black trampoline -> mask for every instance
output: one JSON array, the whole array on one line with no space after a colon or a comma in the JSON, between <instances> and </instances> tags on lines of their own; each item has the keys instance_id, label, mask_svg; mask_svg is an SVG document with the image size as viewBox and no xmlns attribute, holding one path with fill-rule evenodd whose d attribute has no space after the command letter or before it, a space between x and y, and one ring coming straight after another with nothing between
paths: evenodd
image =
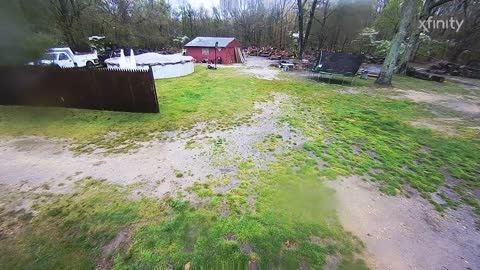
<instances>
[{"instance_id":1,"label":"black trampoline","mask_svg":"<svg viewBox=\"0 0 480 270\"><path fill-rule=\"evenodd\" d=\"M350 84L352 84L361 65L362 64L363 56L359 55L355 55L346 53L334 53L330 52L320 51L319 56L313 69L311 70L313 74L316 74L316 76L311 76L318 79L328 79L328 83L331 83L332 80L336 80L341 79L343 86L344 78L350 78Z\"/></svg>"}]
</instances>

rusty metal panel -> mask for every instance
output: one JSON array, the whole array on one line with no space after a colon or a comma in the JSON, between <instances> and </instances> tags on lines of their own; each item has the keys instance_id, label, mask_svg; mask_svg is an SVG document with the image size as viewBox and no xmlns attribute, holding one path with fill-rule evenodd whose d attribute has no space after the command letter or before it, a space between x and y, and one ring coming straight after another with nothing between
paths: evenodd
<instances>
[{"instance_id":1,"label":"rusty metal panel","mask_svg":"<svg viewBox=\"0 0 480 270\"><path fill-rule=\"evenodd\" d=\"M152 70L123 70L80 68L66 68L31 66L0 66L0 105L21 105L67 107L85 109L153 113L159 113L159 107Z\"/></svg>"}]
</instances>

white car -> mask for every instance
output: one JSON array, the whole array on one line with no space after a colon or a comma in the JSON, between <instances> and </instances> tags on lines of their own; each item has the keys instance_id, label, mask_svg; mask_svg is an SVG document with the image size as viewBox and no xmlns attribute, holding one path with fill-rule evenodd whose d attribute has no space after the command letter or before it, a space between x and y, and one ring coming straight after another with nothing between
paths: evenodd
<instances>
[{"instance_id":1,"label":"white car","mask_svg":"<svg viewBox=\"0 0 480 270\"><path fill-rule=\"evenodd\" d=\"M67 47L63 48L52 48L40 58L37 62L37 64L42 65L55 65L61 67L93 67L99 64L98 56L96 51L92 53L73 53L71 49Z\"/></svg>"}]
</instances>

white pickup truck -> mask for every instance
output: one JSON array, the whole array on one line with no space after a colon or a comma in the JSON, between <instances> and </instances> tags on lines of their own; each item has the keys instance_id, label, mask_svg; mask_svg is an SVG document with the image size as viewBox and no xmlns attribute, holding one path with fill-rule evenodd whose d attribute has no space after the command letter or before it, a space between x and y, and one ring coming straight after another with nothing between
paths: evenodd
<instances>
[{"instance_id":1,"label":"white pickup truck","mask_svg":"<svg viewBox=\"0 0 480 270\"><path fill-rule=\"evenodd\" d=\"M35 64L42 65L55 65L61 67L91 67L95 66L99 64L98 56L96 50L92 53L74 53L71 49L67 47L61 48L52 48L47 51Z\"/></svg>"}]
</instances>

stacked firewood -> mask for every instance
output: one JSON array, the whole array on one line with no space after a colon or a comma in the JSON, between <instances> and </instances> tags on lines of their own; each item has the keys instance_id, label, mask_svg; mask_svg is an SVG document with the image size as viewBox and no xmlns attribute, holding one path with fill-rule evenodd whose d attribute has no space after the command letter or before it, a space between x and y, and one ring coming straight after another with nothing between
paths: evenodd
<instances>
[{"instance_id":1,"label":"stacked firewood","mask_svg":"<svg viewBox=\"0 0 480 270\"><path fill-rule=\"evenodd\" d=\"M469 78L471 78L480 79L480 65L479 67L467 66L469 65L465 66L464 66L462 70L462 76Z\"/></svg>"},{"instance_id":2,"label":"stacked firewood","mask_svg":"<svg viewBox=\"0 0 480 270\"><path fill-rule=\"evenodd\" d=\"M375 64L382 65L385 59L386 58L372 55L366 55L365 54L364 63L371 64Z\"/></svg>"},{"instance_id":3,"label":"stacked firewood","mask_svg":"<svg viewBox=\"0 0 480 270\"><path fill-rule=\"evenodd\" d=\"M427 72L426 72L419 70L416 69L412 67L408 67L406 71L406 75L409 76L420 79L425 80L441 82L443 82L445 81L445 77L437 75L433 75Z\"/></svg>"},{"instance_id":4,"label":"stacked firewood","mask_svg":"<svg viewBox=\"0 0 480 270\"><path fill-rule=\"evenodd\" d=\"M317 60L318 55L318 51L310 51L308 50L304 52L302 61L296 61L296 52L285 49L281 49L274 47L259 47L251 46L243 50L250 56L259 56L268 58L270 60L278 60L280 64L280 62L291 61L293 60L294 65L294 69L307 70L311 69L315 64ZM277 66L277 64L273 64L273 66Z\"/></svg>"},{"instance_id":5,"label":"stacked firewood","mask_svg":"<svg viewBox=\"0 0 480 270\"><path fill-rule=\"evenodd\" d=\"M431 73L442 75L445 75L458 76L462 73L460 69L461 66L457 64L446 62L439 62L439 63L431 65L427 71Z\"/></svg>"},{"instance_id":6,"label":"stacked firewood","mask_svg":"<svg viewBox=\"0 0 480 270\"><path fill-rule=\"evenodd\" d=\"M478 63L471 63L467 65L463 66L454 63L446 62L439 62L429 67L428 72L440 75L461 76L465 77L474 78L480 78L480 67Z\"/></svg>"},{"instance_id":7,"label":"stacked firewood","mask_svg":"<svg viewBox=\"0 0 480 270\"><path fill-rule=\"evenodd\" d=\"M272 47L256 47L252 46L247 48L247 54L251 56L256 56L267 57L271 60L279 60L286 59L295 58L296 56L295 52L292 52L288 50Z\"/></svg>"}]
</instances>

